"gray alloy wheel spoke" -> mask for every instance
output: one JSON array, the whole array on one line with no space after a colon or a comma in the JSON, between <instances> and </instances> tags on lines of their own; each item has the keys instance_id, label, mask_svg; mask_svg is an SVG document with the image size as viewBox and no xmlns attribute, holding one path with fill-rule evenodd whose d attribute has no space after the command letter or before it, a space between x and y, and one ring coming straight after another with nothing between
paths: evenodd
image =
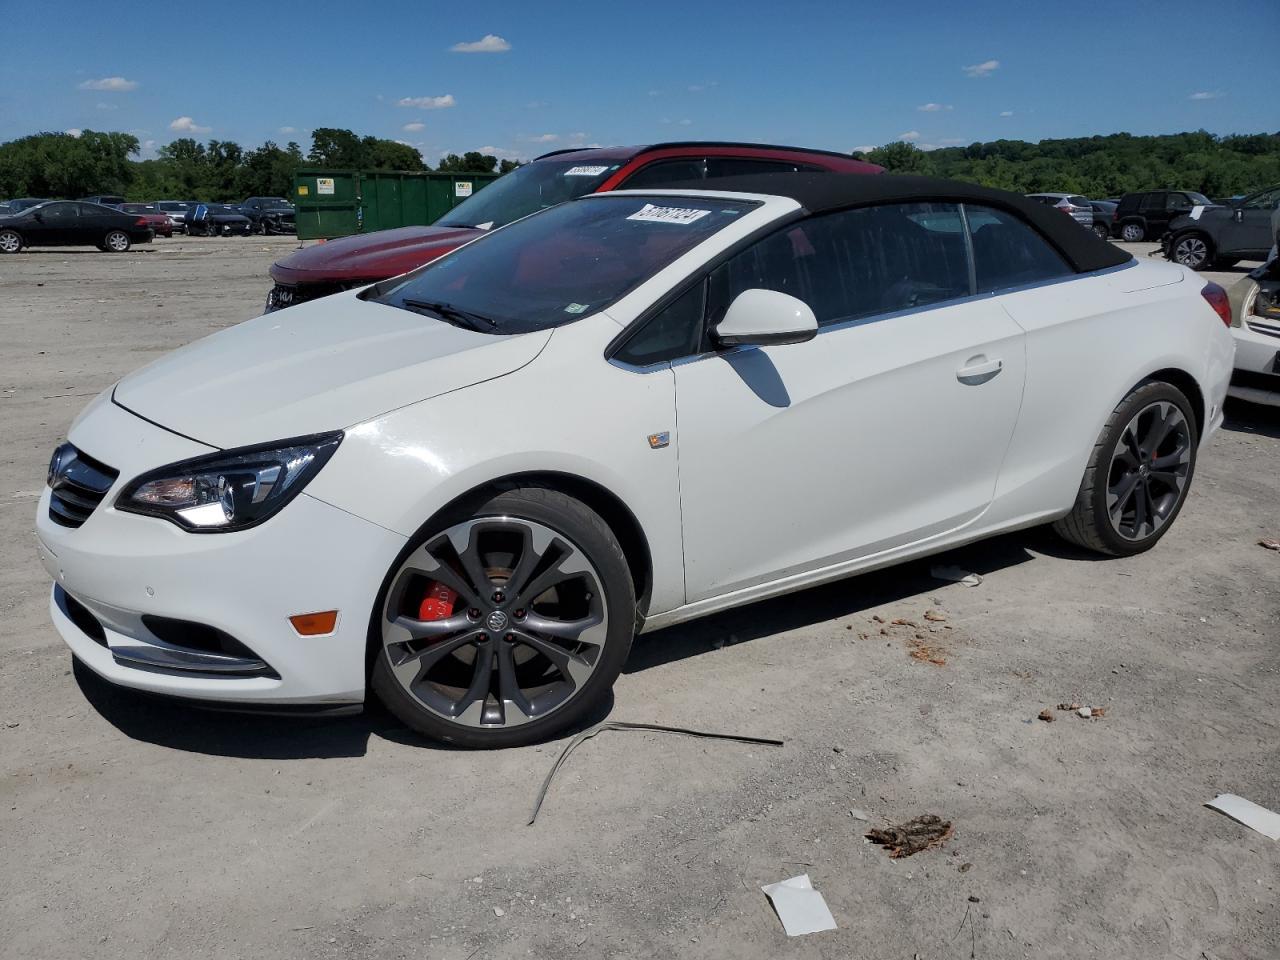
<instances>
[{"instance_id":1,"label":"gray alloy wheel spoke","mask_svg":"<svg viewBox=\"0 0 1280 960\"><path fill-rule=\"evenodd\" d=\"M1120 516L1128 506L1139 483L1139 476L1135 473L1126 475L1117 486L1112 488L1108 494L1108 509L1113 519L1118 523Z\"/></svg>"},{"instance_id":2,"label":"gray alloy wheel spoke","mask_svg":"<svg viewBox=\"0 0 1280 960\"><path fill-rule=\"evenodd\" d=\"M594 664L586 659L540 637L523 631L517 631L516 636L519 642L531 647L546 656L566 680L575 687L580 686L594 670Z\"/></svg>"},{"instance_id":3,"label":"gray alloy wheel spoke","mask_svg":"<svg viewBox=\"0 0 1280 960\"><path fill-rule=\"evenodd\" d=\"M1163 404L1157 410L1158 420L1153 425L1147 437L1147 446L1153 452L1157 450L1163 442L1174 425L1179 416L1171 405Z\"/></svg>"},{"instance_id":4,"label":"gray alloy wheel spoke","mask_svg":"<svg viewBox=\"0 0 1280 960\"><path fill-rule=\"evenodd\" d=\"M498 644L497 656L498 666L498 703L501 725L511 725L533 719L534 708L520 687L517 679L513 644L505 642Z\"/></svg>"},{"instance_id":5,"label":"gray alloy wheel spoke","mask_svg":"<svg viewBox=\"0 0 1280 960\"><path fill-rule=\"evenodd\" d=\"M560 533L540 523L519 517L487 516L456 524L411 553L392 577L382 617L382 638L388 665L401 688L422 708L454 725L492 729L509 727L549 716L575 697L598 668L609 632L608 610L598 573L587 556ZM453 614L439 620L418 620L417 607L434 581L459 593Z\"/></svg>"}]
</instances>

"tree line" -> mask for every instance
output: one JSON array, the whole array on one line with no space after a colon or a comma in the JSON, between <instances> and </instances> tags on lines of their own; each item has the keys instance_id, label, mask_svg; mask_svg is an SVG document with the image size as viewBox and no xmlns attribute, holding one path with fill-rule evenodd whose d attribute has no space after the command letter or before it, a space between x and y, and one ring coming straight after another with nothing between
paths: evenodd
<instances>
[{"instance_id":1,"label":"tree line","mask_svg":"<svg viewBox=\"0 0 1280 960\"><path fill-rule=\"evenodd\" d=\"M1078 193L1092 198L1117 197L1129 192L1163 188L1194 190L1214 198L1246 194L1280 182L1280 133L1219 136L1199 131L1157 136L1136 136L1125 133L1083 138L1055 139L1032 143L1016 140L1001 140L925 151L911 143L898 141L865 153L865 158L895 172L924 174L969 181L1021 193L1052 191Z\"/></svg>"},{"instance_id":2,"label":"tree line","mask_svg":"<svg viewBox=\"0 0 1280 960\"><path fill-rule=\"evenodd\" d=\"M33 197L72 198L100 194L119 194L130 200L179 199L237 201L249 196L290 196L295 170L308 165L340 169L429 171L418 150L408 145L336 128L319 128L313 131L311 149L305 155L296 141L281 146L269 140L256 149L246 149L234 141L179 138L159 148L154 159L136 160L141 145L131 133L84 131L78 134L42 132L0 144L0 198ZM445 156L434 169L444 172L480 173L507 172L518 164L475 151Z\"/></svg>"},{"instance_id":3,"label":"tree line","mask_svg":"<svg viewBox=\"0 0 1280 960\"><path fill-rule=\"evenodd\" d=\"M311 149L306 155L295 141L282 146L270 141L248 151L233 141L178 139L160 148L155 159L137 160L139 140L122 132L40 133L0 144L0 197L69 197L113 193L140 200L163 198L219 200L238 200L248 196L289 196L295 169L308 164L333 168L429 170L416 148L336 127L313 130ZM1241 194L1280 182L1280 133L1219 136L1202 131L1156 136L1113 135L1039 141L1002 140L925 151L910 142L894 142L866 153L866 158L892 171L938 175L1020 192L1061 191L1105 198L1143 189L1176 188L1195 190L1215 198ZM434 169L445 172L508 172L516 163L476 152L445 156Z\"/></svg>"}]
</instances>

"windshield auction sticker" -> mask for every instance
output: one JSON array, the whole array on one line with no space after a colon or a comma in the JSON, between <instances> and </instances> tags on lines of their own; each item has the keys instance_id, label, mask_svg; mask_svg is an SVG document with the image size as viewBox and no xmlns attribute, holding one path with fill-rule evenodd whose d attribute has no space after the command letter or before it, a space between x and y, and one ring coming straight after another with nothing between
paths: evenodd
<instances>
[{"instance_id":1,"label":"windshield auction sticker","mask_svg":"<svg viewBox=\"0 0 1280 960\"><path fill-rule=\"evenodd\" d=\"M710 214L710 210L659 206L646 203L641 209L626 219L636 221L670 223L684 225L689 225Z\"/></svg>"},{"instance_id":2,"label":"windshield auction sticker","mask_svg":"<svg viewBox=\"0 0 1280 960\"><path fill-rule=\"evenodd\" d=\"M603 165L596 166L590 165L584 165L580 166L575 166L564 172L564 176L568 177L573 176L597 176L607 170L609 166Z\"/></svg>"}]
</instances>

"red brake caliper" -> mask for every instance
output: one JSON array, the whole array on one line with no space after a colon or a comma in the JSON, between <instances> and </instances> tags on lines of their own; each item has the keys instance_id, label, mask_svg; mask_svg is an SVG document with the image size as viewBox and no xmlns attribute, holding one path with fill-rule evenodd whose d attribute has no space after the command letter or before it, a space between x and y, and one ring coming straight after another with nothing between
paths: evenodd
<instances>
[{"instance_id":1,"label":"red brake caliper","mask_svg":"<svg viewBox=\"0 0 1280 960\"><path fill-rule=\"evenodd\" d=\"M457 592L440 582L432 581L419 607L418 619L425 621L433 621L445 619L452 616L458 596Z\"/></svg>"}]
</instances>

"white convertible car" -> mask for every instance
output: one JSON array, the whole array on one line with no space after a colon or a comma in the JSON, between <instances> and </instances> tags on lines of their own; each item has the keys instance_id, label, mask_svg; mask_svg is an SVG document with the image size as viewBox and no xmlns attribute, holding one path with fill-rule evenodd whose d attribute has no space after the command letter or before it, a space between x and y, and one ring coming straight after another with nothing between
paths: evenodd
<instances>
[{"instance_id":1,"label":"white convertible car","mask_svg":"<svg viewBox=\"0 0 1280 960\"><path fill-rule=\"evenodd\" d=\"M1177 264L1136 261L1052 209L1003 192L926 178L791 174L723 180L716 190L615 192L564 203L493 232L411 274L240 324L182 349L127 377L87 406L54 456L36 518L40 552L53 579L51 618L77 657L107 680L130 688L249 709L357 709L371 688L410 728L453 743L486 748L532 742L582 720L617 679L635 634L1019 528L1050 523L1074 543L1112 556L1146 551L1166 533L1186 499L1198 454L1218 425L1234 357L1225 293Z\"/></svg>"}]
</instances>

